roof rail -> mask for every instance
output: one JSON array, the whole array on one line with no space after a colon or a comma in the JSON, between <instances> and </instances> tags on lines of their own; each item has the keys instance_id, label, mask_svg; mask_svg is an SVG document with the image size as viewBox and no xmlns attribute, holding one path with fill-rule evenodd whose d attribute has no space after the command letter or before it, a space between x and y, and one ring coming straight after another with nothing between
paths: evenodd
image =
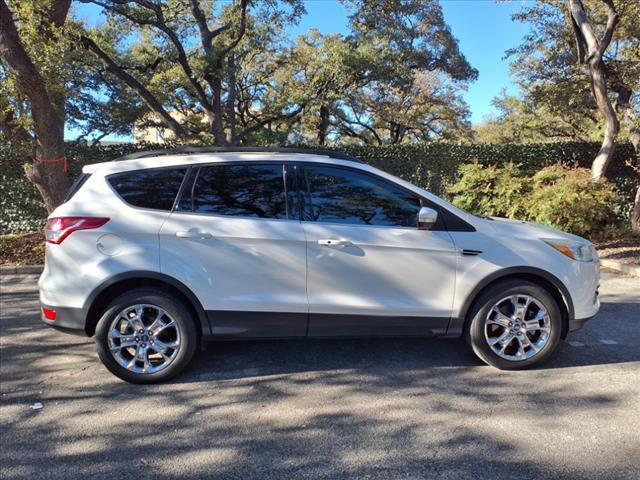
<instances>
[{"instance_id":1,"label":"roof rail","mask_svg":"<svg viewBox=\"0 0 640 480\"><path fill-rule=\"evenodd\" d=\"M285 147L205 147L183 146L173 148L142 151L129 154L116 158L116 161L137 159L154 156L182 154L217 153L241 153L245 152L254 153L292 153L311 154L327 156L336 159L345 160L360 163L365 163L360 160L350 155L343 153L325 149Z\"/></svg>"}]
</instances>

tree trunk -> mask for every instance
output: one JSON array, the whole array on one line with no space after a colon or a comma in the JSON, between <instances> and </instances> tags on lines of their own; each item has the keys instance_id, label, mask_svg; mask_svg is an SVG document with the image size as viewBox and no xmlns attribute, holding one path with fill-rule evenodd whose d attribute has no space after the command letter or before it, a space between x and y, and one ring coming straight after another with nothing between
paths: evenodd
<instances>
[{"instance_id":1,"label":"tree trunk","mask_svg":"<svg viewBox=\"0 0 640 480\"><path fill-rule=\"evenodd\" d=\"M223 113L222 112L222 83L219 77L214 77L210 83L212 87L212 104L213 114L210 118L210 124L215 144L225 146L227 142L222 120Z\"/></svg>"},{"instance_id":2,"label":"tree trunk","mask_svg":"<svg viewBox=\"0 0 640 480\"><path fill-rule=\"evenodd\" d=\"M319 118L317 126L317 138L316 140L318 145L323 146L325 145L329 123L329 112L327 106L323 104L320 106L319 113Z\"/></svg>"},{"instance_id":3,"label":"tree trunk","mask_svg":"<svg viewBox=\"0 0 640 480\"><path fill-rule=\"evenodd\" d=\"M56 104L45 106L35 106L32 102L36 136L36 159L33 163L25 165L25 173L28 179L35 185L43 199L46 209L50 213L63 202L70 184L69 178L65 170L66 160L64 156L64 125L65 121L64 106L64 98L61 94L56 97ZM46 160L58 160L52 163L46 163ZM48 110L44 116L42 110Z\"/></svg>"},{"instance_id":4,"label":"tree trunk","mask_svg":"<svg viewBox=\"0 0 640 480\"><path fill-rule=\"evenodd\" d=\"M615 140L619 130L619 123L615 111L607 94L605 66L603 62L604 54L609 45L618 22L618 17L613 0L603 0L607 10L607 22L605 31L601 39L598 39L583 6L581 0L569 0L568 6L577 46L579 62L588 66L591 88L598 109L605 123L605 134L601 148L592 164L592 179L597 180L603 177L612 158L615 146Z\"/></svg>"},{"instance_id":5,"label":"tree trunk","mask_svg":"<svg viewBox=\"0 0 640 480\"><path fill-rule=\"evenodd\" d=\"M65 170L64 147L65 99L63 94L52 94L47 87L43 78L23 46L13 20L13 14L8 8L4 0L0 0L0 55L14 75L17 89L28 101L31 108L35 134L36 148L36 157L32 164L25 166L25 174L36 186L42 197L48 212L52 212L64 199L69 185L69 179ZM52 22L61 27L66 17L70 2L66 0L52 1L50 14L46 21ZM47 34L51 25L43 25L43 34Z\"/></svg>"},{"instance_id":6,"label":"tree trunk","mask_svg":"<svg viewBox=\"0 0 640 480\"><path fill-rule=\"evenodd\" d=\"M631 220L632 230L636 233L640 234L640 186L639 184L636 194L634 203L634 207ZM638 172L640 178L640 130L636 128L633 128L630 133L630 138L635 150L636 158L636 172Z\"/></svg>"},{"instance_id":7,"label":"tree trunk","mask_svg":"<svg viewBox=\"0 0 640 480\"><path fill-rule=\"evenodd\" d=\"M589 62L589 71L592 90L598 109L604 120L605 126L605 133L602 145L597 155L592 164L592 178L597 181L604 176L608 166L612 160L615 147L615 142L619 129L619 123L615 111L607 94L605 67L601 59L594 59Z\"/></svg>"},{"instance_id":8,"label":"tree trunk","mask_svg":"<svg viewBox=\"0 0 640 480\"><path fill-rule=\"evenodd\" d=\"M236 125L236 114L235 110L236 96L236 72L235 57L233 53L231 53L228 59L228 75L227 79L228 87L228 92L226 102L226 115L228 130L228 143L231 145L238 145L238 139Z\"/></svg>"},{"instance_id":9,"label":"tree trunk","mask_svg":"<svg viewBox=\"0 0 640 480\"><path fill-rule=\"evenodd\" d=\"M632 214L632 230L637 233L640 233L640 187L638 187L635 198L634 207Z\"/></svg>"},{"instance_id":10,"label":"tree trunk","mask_svg":"<svg viewBox=\"0 0 640 480\"><path fill-rule=\"evenodd\" d=\"M637 120L630 103L632 96L632 90L623 83L619 78L615 78L611 89L617 93L616 110L623 124L626 125L629 131L629 137L634 149L635 154L636 172L640 175L640 129L637 123ZM634 207L631 220L632 230L637 233L640 233L640 185L635 195Z\"/></svg>"}]
</instances>

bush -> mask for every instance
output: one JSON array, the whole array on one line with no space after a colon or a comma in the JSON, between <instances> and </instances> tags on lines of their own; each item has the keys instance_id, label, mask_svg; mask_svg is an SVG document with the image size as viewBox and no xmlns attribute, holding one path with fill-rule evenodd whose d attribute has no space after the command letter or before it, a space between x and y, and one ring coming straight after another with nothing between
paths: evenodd
<instances>
[{"instance_id":1,"label":"bush","mask_svg":"<svg viewBox=\"0 0 640 480\"><path fill-rule=\"evenodd\" d=\"M609 181L592 182L589 169L567 166L559 164L546 167L531 176L521 169L517 169L512 163L501 167L491 166L487 168L475 164L463 165L460 170L462 177L461 181L449 189L455 205L472 213L483 215L523 219L550 226L582 236L599 237L617 223L616 211L620 203L620 197Z\"/></svg>"},{"instance_id":2,"label":"bush","mask_svg":"<svg viewBox=\"0 0 640 480\"><path fill-rule=\"evenodd\" d=\"M0 234L19 232L32 232L41 229L44 225L44 220L47 216L47 212L40 196L35 186L25 179L2 175L0 178Z\"/></svg>"},{"instance_id":3,"label":"bush","mask_svg":"<svg viewBox=\"0 0 640 480\"><path fill-rule=\"evenodd\" d=\"M528 220L551 226L582 236L598 237L616 223L616 217L615 212L620 200L619 196L609 181L603 180L596 182L592 182L590 170L581 168L571 168L561 165L557 165L541 170L532 177L532 191L525 201Z\"/></svg>"},{"instance_id":4,"label":"bush","mask_svg":"<svg viewBox=\"0 0 640 480\"><path fill-rule=\"evenodd\" d=\"M507 217L521 217L524 213L522 200L526 189L524 178L518 176L518 168L511 162L500 168L494 165L487 167L475 162L459 167L462 177L460 181L448 189L448 193L454 196L454 204L461 209L481 215L487 215Z\"/></svg>"}]
</instances>

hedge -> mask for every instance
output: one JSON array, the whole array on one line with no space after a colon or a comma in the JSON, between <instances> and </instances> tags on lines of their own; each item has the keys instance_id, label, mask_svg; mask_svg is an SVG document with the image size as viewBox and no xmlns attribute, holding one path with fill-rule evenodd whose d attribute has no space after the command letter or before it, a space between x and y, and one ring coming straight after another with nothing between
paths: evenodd
<instances>
[{"instance_id":1,"label":"hedge","mask_svg":"<svg viewBox=\"0 0 640 480\"><path fill-rule=\"evenodd\" d=\"M446 196L446 190L458 177L458 166L475 160L485 165L503 165L512 161L526 174L532 174L544 167L557 163L589 167L600 147L600 143L574 142L544 144L472 144L430 143L411 145L362 146L352 145L333 148L353 155L367 163L427 189L437 195ZM12 151L6 143L0 143L0 234L25 232L41 228L46 212L34 187L24 177L22 165L23 158ZM142 144L126 144L90 146L69 141L66 145L66 155L69 160L70 175L76 178L85 164L109 161L126 154L142 150L167 148L167 145ZM623 223L629 219L639 178L624 162L634 159L634 151L631 143L624 143L617 146L612 164L606 174L614 183L622 198L618 220Z\"/></svg>"}]
</instances>

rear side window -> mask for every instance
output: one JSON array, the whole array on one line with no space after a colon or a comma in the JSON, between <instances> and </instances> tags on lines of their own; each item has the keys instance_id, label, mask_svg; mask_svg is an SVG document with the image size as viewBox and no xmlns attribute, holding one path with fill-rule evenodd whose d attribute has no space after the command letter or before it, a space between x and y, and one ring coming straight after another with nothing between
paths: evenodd
<instances>
[{"instance_id":1,"label":"rear side window","mask_svg":"<svg viewBox=\"0 0 640 480\"><path fill-rule=\"evenodd\" d=\"M178 169L158 169L129 172L111 176L108 181L125 202L136 207L171 211L187 168Z\"/></svg>"},{"instance_id":2,"label":"rear side window","mask_svg":"<svg viewBox=\"0 0 640 480\"><path fill-rule=\"evenodd\" d=\"M200 168L192 188L191 196L186 191L180 206L180 210L192 211L196 213L243 217L282 219L287 219L289 214L287 194L285 187L285 172L283 164L240 164L236 165L214 165Z\"/></svg>"},{"instance_id":3,"label":"rear side window","mask_svg":"<svg viewBox=\"0 0 640 480\"><path fill-rule=\"evenodd\" d=\"M305 180L307 187L304 204L304 220L318 222L400 227L417 227L417 215L421 204L418 196L386 181L363 173L344 168L306 165L305 170Z\"/></svg>"}]
</instances>

